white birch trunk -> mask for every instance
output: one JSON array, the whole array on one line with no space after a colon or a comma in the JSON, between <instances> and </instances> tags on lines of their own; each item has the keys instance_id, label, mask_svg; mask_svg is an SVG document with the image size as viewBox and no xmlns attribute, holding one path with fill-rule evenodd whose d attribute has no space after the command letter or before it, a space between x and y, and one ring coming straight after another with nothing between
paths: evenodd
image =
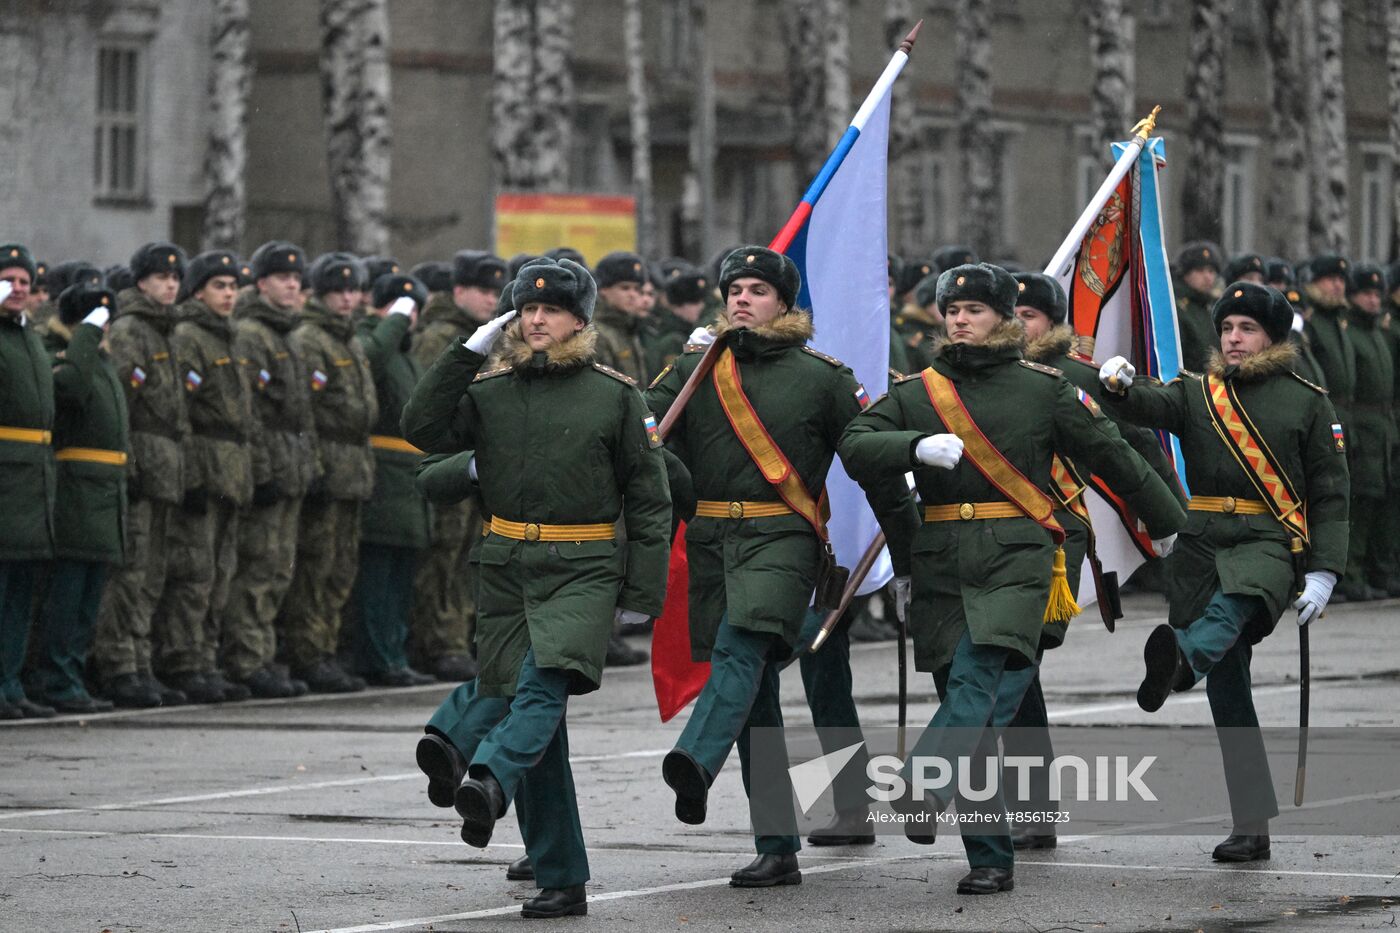
<instances>
[{"instance_id":1,"label":"white birch trunk","mask_svg":"<svg viewBox=\"0 0 1400 933\"><path fill-rule=\"evenodd\" d=\"M1124 0L1095 0L1087 9L1091 52L1094 68L1094 79L1091 94L1095 154L1108 170L1114 162L1110 147L1113 142L1123 140L1134 123L1131 81L1131 56L1127 46L1128 30L1131 26L1124 14Z\"/></svg>"},{"instance_id":2,"label":"white birch trunk","mask_svg":"<svg viewBox=\"0 0 1400 933\"><path fill-rule=\"evenodd\" d=\"M654 258L656 247L656 218L654 209L649 118L649 101L646 83L646 65L642 0L624 0L624 53L626 60L630 126L632 149L632 181L637 231L637 252L644 257Z\"/></svg>"},{"instance_id":3,"label":"white birch trunk","mask_svg":"<svg viewBox=\"0 0 1400 933\"><path fill-rule=\"evenodd\" d=\"M1182 194L1184 240L1203 239L1219 242L1222 232L1221 209L1224 192L1223 100L1225 87L1224 62L1225 44L1228 38L1228 0L1192 0L1189 32L1186 83L1188 97L1186 121L1187 153Z\"/></svg>"},{"instance_id":4,"label":"white birch trunk","mask_svg":"<svg viewBox=\"0 0 1400 933\"><path fill-rule=\"evenodd\" d=\"M991 126L992 104L990 5L982 0L957 0L955 45L956 105L961 153L961 183L960 238L981 256L994 256L1000 252L998 193L995 186L996 142Z\"/></svg>"},{"instance_id":5,"label":"white birch trunk","mask_svg":"<svg viewBox=\"0 0 1400 933\"><path fill-rule=\"evenodd\" d=\"M536 187L529 139L534 113L532 94L534 63L532 10L529 0L494 0L493 17L493 65L491 139L496 182L500 190L531 190Z\"/></svg>"},{"instance_id":6,"label":"white birch trunk","mask_svg":"<svg viewBox=\"0 0 1400 933\"><path fill-rule=\"evenodd\" d=\"M575 100L571 53L573 41L574 0L536 0L534 44L534 98L536 107L534 141L534 173L538 188L550 191L566 190L569 182L569 165L573 132L573 113Z\"/></svg>"},{"instance_id":7,"label":"white birch trunk","mask_svg":"<svg viewBox=\"0 0 1400 933\"><path fill-rule=\"evenodd\" d=\"M1400 0L1389 0L1386 19L1387 33L1386 51L1388 72L1390 121L1389 126L1389 138L1391 149L1391 259L1400 258ZM1390 282L1391 290L1400 287L1400 282Z\"/></svg>"},{"instance_id":8,"label":"white birch trunk","mask_svg":"<svg viewBox=\"0 0 1400 933\"><path fill-rule=\"evenodd\" d=\"M1347 221L1347 151L1344 88L1342 66L1342 0L1311 0L1315 54L1304 57L1312 66L1309 118L1310 170L1309 250L1314 253L1330 251L1347 253L1349 239Z\"/></svg>"},{"instance_id":9,"label":"white birch trunk","mask_svg":"<svg viewBox=\"0 0 1400 933\"><path fill-rule=\"evenodd\" d=\"M912 76L906 76L903 81L897 82L892 90L889 159L889 173L892 180L891 207L893 235L892 249L908 258L920 258L930 251L925 232L924 204L918 156L919 118L913 92ZM912 0L885 0L884 15L884 37L887 50L892 54L912 26L914 21Z\"/></svg>"},{"instance_id":10,"label":"white birch trunk","mask_svg":"<svg viewBox=\"0 0 1400 933\"><path fill-rule=\"evenodd\" d=\"M1269 94L1269 178L1265 201L1262 249L1283 257L1301 258L1307 251L1305 199L1304 194L1306 179L1305 85L1302 79L1298 29L1300 0L1264 0L1266 27L1265 47L1268 58Z\"/></svg>"},{"instance_id":11,"label":"white birch trunk","mask_svg":"<svg viewBox=\"0 0 1400 933\"><path fill-rule=\"evenodd\" d=\"M682 254L697 259L708 257L714 251L714 162L717 156L716 135L716 104L713 70L713 58L706 19L706 0L688 0L692 40L691 59L695 72L695 92L692 101L692 115L689 136L689 164L682 197Z\"/></svg>"},{"instance_id":12,"label":"white birch trunk","mask_svg":"<svg viewBox=\"0 0 1400 933\"><path fill-rule=\"evenodd\" d=\"M849 68L849 22L850 0L823 0L819 14L823 41L820 47L824 81L824 107L828 137L826 149L830 150L848 128L853 112L851 100Z\"/></svg>"},{"instance_id":13,"label":"white birch trunk","mask_svg":"<svg viewBox=\"0 0 1400 933\"><path fill-rule=\"evenodd\" d=\"M362 0L357 26L360 79L356 110L359 146L360 198L355 211L356 222L352 231L351 249L359 255L386 254L390 252L390 235L388 217L391 174L391 72L389 58L390 37L389 32L388 0Z\"/></svg>"},{"instance_id":14,"label":"white birch trunk","mask_svg":"<svg viewBox=\"0 0 1400 933\"><path fill-rule=\"evenodd\" d=\"M820 51L824 36L820 21L820 0L783 0L784 34L787 44L788 78L793 132L794 168L800 190L814 177L827 155L829 126L825 109L825 89L826 71Z\"/></svg>"},{"instance_id":15,"label":"white birch trunk","mask_svg":"<svg viewBox=\"0 0 1400 933\"><path fill-rule=\"evenodd\" d=\"M242 250L246 226L246 214L247 108L252 76L249 52L250 25L248 0L214 0L211 37L207 108L209 119L209 132L204 167L205 192L201 250L219 249Z\"/></svg>"}]
</instances>

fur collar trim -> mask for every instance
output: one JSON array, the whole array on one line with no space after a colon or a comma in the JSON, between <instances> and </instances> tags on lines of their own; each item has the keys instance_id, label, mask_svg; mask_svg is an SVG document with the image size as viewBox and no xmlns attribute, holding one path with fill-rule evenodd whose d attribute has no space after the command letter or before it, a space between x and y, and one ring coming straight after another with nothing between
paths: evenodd
<instances>
[{"instance_id":1,"label":"fur collar trim","mask_svg":"<svg viewBox=\"0 0 1400 933\"><path fill-rule=\"evenodd\" d=\"M543 354L545 360L542 368L548 371L562 371L580 368L593 363L596 357L597 331L590 324L571 338L551 346ZM518 372L534 368L536 353L523 338L519 321L514 321L504 330L498 347L493 355L495 364L508 367Z\"/></svg>"},{"instance_id":2,"label":"fur collar trim","mask_svg":"<svg viewBox=\"0 0 1400 933\"><path fill-rule=\"evenodd\" d=\"M966 346L988 355L1013 355L1009 351L1016 350L1015 356L1023 355L1026 348L1026 332L1019 322L1013 318L1002 321L995 327L982 344L973 346L953 343L946 337L940 337L934 347L935 354L941 356L946 354L950 348Z\"/></svg>"},{"instance_id":3,"label":"fur collar trim","mask_svg":"<svg viewBox=\"0 0 1400 933\"><path fill-rule=\"evenodd\" d=\"M71 341L72 335L72 329L55 316L49 319L45 326L46 331L60 339L66 343Z\"/></svg>"},{"instance_id":4,"label":"fur collar trim","mask_svg":"<svg viewBox=\"0 0 1400 933\"><path fill-rule=\"evenodd\" d=\"M762 326L747 329L754 335L781 344L804 344L811 339L815 332L811 314L800 309L795 309ZM720 337L733 330L745 329L734 327L725 311L713 326L716 337Z\"/></svg>"},{"instance_id":5,"label":"fur collar trim","mask_svg":"<svg viewBox=\"0 0 1400 933\"><path fill-rule=\"evenodd\" d=\"M1293 370L1298 358L1298 350L1290 340L1284 340L1248 357L1237 366L1228 365L1219 350L1212 351L1207 368L1208 374L1221 378L1229 377L1241 382L1259 381L1277 375L1289 373Z\"/></svg>"},{"instance_id":6,"label":"fur collar trim","mask_svg":"<svg viewBox=\"0 0 1400 933\"><path fill-rule=\"evenodd\" d=\"M1303 288L1308 300L1315 308L1330 311L1342 311L1349 305L1345 298L1338 300L1323 295L1314 283L1309 283Z\"/></svg>"},{"instance_id":7,"label":"fur collar trim","mask_svg":"<svg viewBox=\"0 0 1400 933\"><path fill-rule=\"evenodd\" d=\"M1041 337L1028 341L1024 351L1025 358L1033 362L1046 363L1071 354L1075 347L1077 335L1069 325L1056 325Z\"/></svg>"}]
</instances>

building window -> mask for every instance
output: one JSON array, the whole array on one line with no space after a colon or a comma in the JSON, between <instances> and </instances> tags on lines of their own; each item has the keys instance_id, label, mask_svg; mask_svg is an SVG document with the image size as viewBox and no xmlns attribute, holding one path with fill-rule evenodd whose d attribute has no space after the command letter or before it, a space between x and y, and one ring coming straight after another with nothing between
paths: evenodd
<instances>
[{"instance_id":1,"label":"building window","mask_svg":"<svg viewBox=\"0 0 1400 933\"><path fill-rule=\"evenodd\" d=\"M104 44L98 51L97 74L97 101L94 154L94 182L98 197L127 200L142 198L145 194L145 159L143 129L146 106L144 63L140 47L123 44Z\"/></svg>"},{"instance_id":2,"label":"building window","mask_svg":"<svg viewBox=\"0 0 1400 933\"><path fill-rule=\"evenodd\" d=\"M1256 168L1258 140L1251 137L1227 137L1225 141L1223 195L1221 210L1222 247L1228 255L1235 255L1251 250L1254 239L1254 210L1257 172Z\"/></svg>"},{"instance_id":3,"label":"building window","mask_svg":"<svg viewBox=\"0 0 1400 933\"><path fill-rule=\"evenodd\" d=\"M1361 227L1358 254L1364 260L1382 263L1388 261L1391 253L1391 198L1393 167L1388 147L1368 146L1363 148L1363 168L1358 199L1361 210Z\"/></svg>"},{"instance_id":4,"label":"building window","mask_svg":"<svg viewBox=\"0 0 1400 933\"><path fill-rule=\"evenodd\" d=\"M1077 144L1076 181L1075 204L1081 209L1089 204L1092 197L1106 179L1109 173L1111 153L1100 151L1097 144L1094 130L1090 128L1080 128L1075 131Z\"/></svg>"}]
</instances>

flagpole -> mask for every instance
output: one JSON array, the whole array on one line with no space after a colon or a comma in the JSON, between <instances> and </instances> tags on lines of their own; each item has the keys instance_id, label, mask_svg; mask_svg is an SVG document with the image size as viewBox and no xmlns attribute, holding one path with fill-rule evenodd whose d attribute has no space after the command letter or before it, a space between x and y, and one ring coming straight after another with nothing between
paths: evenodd
<instances>
[{"instance_id":1,"label":"flagpole","mask_svg":"<svg viewBox=\"0 0 1400 933\"><path fill-rule=\"evenodd\" d=\"M1154 130L1161 107L1155 106L1150 115L1133 127L1134 135L1122 154L1044 270L1045 274L1058 278L1062 276L1068 263L1081 246L1084 237L1101 210L1125 175L1130 171L1143 147Z\"/></svg>"},{"instance_id":2,"label":"flagpole","mask_svg":"<svg viewBox=\"0 0 1400 933\"><path fill-rule=\"evenodd\" d=\"M809 186L790 217L769 244L769 249L784 254L810 218L813 209L856 141L866 123L905 66L923 25L921 18L901 42L835 147ZM720 339L711 343L662 419L658 430L663 438L667 436L704 378L708 376L722 349Z\"/></svg>"}]
</instances>

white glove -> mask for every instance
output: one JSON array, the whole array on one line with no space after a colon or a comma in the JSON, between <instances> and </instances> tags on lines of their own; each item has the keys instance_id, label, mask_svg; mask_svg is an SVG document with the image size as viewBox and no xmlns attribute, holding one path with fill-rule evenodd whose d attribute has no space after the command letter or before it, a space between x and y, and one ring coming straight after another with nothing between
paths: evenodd
<instances>
[{"instance_id":1,"label":"white glove","mask_svg":"<svg viewBox=\"0 0 1400 933\"><path fill-rule=\"evenodd\" d=\"M628 625L644 623L651 617L647 614L617 607L615 610L615 622L620 625Z\"/></svg>"},{"instance_id":2,"label":"white glove","mask_svg":"<svg viewBox=\"0 0 1400 933\"><path fill-rule=\"evenodd\" d=\"M400 297L391 304L388 311L389 314L395 314L407 316L411 316L415 310L416 304L413 299L406 297Z\"/></svg>"},{"instance_id":3,"label":"white glove","mask_svg":"<svg viewBox=\"0 0 1400 933\"><path fill-rule=\"evenodd\" d=\"M9 296L13 289L12 283L8 280L0 281L0 303L3 303Z\"/></svg>"},{"instance_id":4,"label":"white glove","mask_svg":"<svg viewBox=\"0 0 1400 933\"><path fill-rule=\"evenodd\" d=\"M964 445L962 439L952 434L938 434L922 438L915 447L915 457L922 464L950 470L954 468L962 456Z\"/></svg>"},{"instance_id":5,"label":"white glove","mask_svg":"<svg viewBox=\"0 0 1400 933\"><path fill-rule=\"evenodd\" d=\"M90 311L81 323L94 325L99 328L104 328L110 319L110 309L104 306L98 306Z\"/></svg>"},{"instance_id":6,"label":"white glove","mask_svg":"<svg viewBox=\"0 0 1400 933\"><path fill-rule=\"evenodd\" d=\"M1314 571L1305 574L1305 585L1302 593L1292 606L1298 611L1297 622L1299 628L1322 616L1329 601L1337 581L1336 575L1329 571Z\"/></svg>"},{"instance_id":7,"label":"white glove","mask_svg":"<svg viewBox=\"0 0 1400 933\"><path fill-rule=\"evenodd\" d=\"M1302 315L1295 311L1293 315L1291 330L1296 333L1301 334L1304 332L1305 325L1305 321Z\"/></svg>"},{"instance_id":8,"label":"white glove","mask_svg":"<svg viewBox=\"0 0 1400 933\"><path fill-rule=\"evenodd\" d=\"M479 481L476 458L474 454L469 460L467 469L469 476L472 481Z\"/></svg>"},{"instance_id":9,"label":"white glove","mask_svg":"<svg viewBox=\"0 0 1400 933\"><path fill-rule=\"evenodd\" d=\"M484 356L489 355L491 349L500 337L501 331L517 316L517 312L513 309L479 326L472 336L465 340L466 348Z\"/></svg>"},{"instance_id":10,"label":"white glove","mask_svg":"<svg viewBox=\"0 0 1400 933\"><path fill-rule=\"evenodd\" d=\"M907 611L911 596L912 579L908 576L895 576L893 580L895 609L898 620L902 624L907 622Z\"/></svg>"},{"instance_id":11,"label":"white glove","mask_svg":"<svg viewBox=\"0 0 1400 933\"><path fill-rule=\"evenodd\" d=\"M1125 390L1130 387L1133 383L1136 372L1134 367L1123 356L1114 356L1103 364L1099 372L1100 382L1106 387L1113 391Z\"/></svg>"},{"instance_id":12,"label":"white glove","mask_svg":"<svg viewBox=\"0 0 1400 933\"><path fill-rule=\"evenodd\" d=\"M1174 548L1177 538L1177 534L1171 534L1164 538L1158 539L1153 539L1151 543L1152 549L1155 555L1160 558L1164 558L1170 554Z\"/></svg>"},{"instance_id":13,"label":"white glove","mask_svg":"<svg viewBox=\"0 0 1400 933\"><path fill-rule=\"evenodd\" d=\"M716 338L714 333L707 327L697 327L690 335L687 341L688 344L708 345L714 342Z\"/></svg>"}]
</instances>

